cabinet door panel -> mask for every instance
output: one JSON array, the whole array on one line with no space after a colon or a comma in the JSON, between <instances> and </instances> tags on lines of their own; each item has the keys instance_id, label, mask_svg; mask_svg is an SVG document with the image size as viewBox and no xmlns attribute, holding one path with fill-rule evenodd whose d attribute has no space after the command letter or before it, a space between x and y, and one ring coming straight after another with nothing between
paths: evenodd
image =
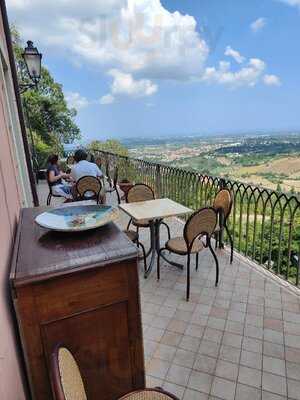
<instances>
[{"instance_id":1,"label":"cabinet door panel","mask_svg":"<svg viewBox=\"0 0 300 400\"><path fill-rule=\"evenodd\" d=\"M133 376L132 378L134 362L129 351L131 339L135 339L129 337L128 324L128 311L127 302L122 302L82 313L57 321L46 324L42 326L43 345L47 354L48 365L49 363L50 355L54 347L59 343L64 344L74 355L79 365L85 384L89 400L114 400L132 389Z\"/></svg>"}]
</instances>

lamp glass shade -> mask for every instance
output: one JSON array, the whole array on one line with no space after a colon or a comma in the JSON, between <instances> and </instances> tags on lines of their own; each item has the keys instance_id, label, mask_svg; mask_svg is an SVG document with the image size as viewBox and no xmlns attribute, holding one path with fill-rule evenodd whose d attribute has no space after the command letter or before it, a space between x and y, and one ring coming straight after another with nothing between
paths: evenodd
<instances>
[{"instance_id":1,"label":"lamp glass shade","mask_svg":"<svg viewBox=\"0 0 300 400\"><path fill-rule=\"evenodd\" d=\"M34 82L38 82L41 76L41 62L42 56L43 55L38 52L37 48L33 47L33 43L30 41L28 41L23 56L27 69L28 73L30 77Z\"/></svg>"}]
</instances>

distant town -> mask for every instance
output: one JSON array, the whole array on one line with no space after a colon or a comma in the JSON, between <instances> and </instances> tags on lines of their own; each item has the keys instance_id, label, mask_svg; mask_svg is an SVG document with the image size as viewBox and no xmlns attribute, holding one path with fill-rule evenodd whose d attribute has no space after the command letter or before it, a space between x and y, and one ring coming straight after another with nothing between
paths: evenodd
<instances>
[{"instance_id":1,"label":"distant town","mask_svg":"<svg viewBox=\"0 0 300 400\"><path fill-rule=\"evenodd\" d=\"M201 137L194 136L150 139L129 139L121 141L129 150L129 155L133 157L193 170L213 176L219 176L275 190L296 194L300 193L300 132L293 133L233 136Z\"/></svg>"}]
</instances>

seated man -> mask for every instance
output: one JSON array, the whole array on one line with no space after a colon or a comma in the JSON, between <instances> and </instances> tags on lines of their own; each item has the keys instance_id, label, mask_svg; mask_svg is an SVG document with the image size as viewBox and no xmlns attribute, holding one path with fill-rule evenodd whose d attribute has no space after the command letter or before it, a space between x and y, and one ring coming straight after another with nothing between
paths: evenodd
<instances>
[{"instance_id":1,"label":"seated man","mask_svg":"<svg viewBox=\"0 0 300 400\"><path fill-rule=\"evenodd\" d=\"M63 197L68 200L72 200L73 199L71 187L68 183L63 183L62 179L71 180L70 175L65 173L61 172L58 165L58 155L54 154L49 156L47 161L48 163L47 170L46 175L47 173L47 181L51 191L54 196L59 196Z\"/></svg>"},{"instance_id":2,"label":"seated man","mask_svg":"<svg viewBox=\"0 0 300 400\"><path fill-rule=\"evenodd\" d=\"M72 167L71 174L72 179L76 182L81 178L85 176L92 176L98 178L103 178L103 173L95 163L87 161L87 153L83 150L78 150L75 152L74 159L76 164ZM104 205L105 201L105 188L103 184L100 196L101 201ZM87 196L88 198L90 193L86 193ZM90 197L94 194L91 192Z\"/></svg>"}]
</instances>

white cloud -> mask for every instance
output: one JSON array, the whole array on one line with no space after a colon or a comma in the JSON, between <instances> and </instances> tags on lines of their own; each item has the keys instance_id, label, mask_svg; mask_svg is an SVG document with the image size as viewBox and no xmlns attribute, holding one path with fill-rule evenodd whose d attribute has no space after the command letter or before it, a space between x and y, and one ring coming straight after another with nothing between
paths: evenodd
<instances>
[{"instance_id":1,"label":"white cloud","mask_svg":"<svg viewBox=\"0 0 300 400\"><path fill-rule=\"evenodd\" d=\"M56 55L59 51L72 62L82 66L88 65L100 70L107 71L113 77L110 93L100 99L101 104L112 104L118 96L143 97L152 96L158 89L157 80L197 81L213 82L234 87L241 86L253 86L261 79L266 67L264 61L253 58L237 71L232 69L230 63L221 61L219 67L206 67L210 47L203 38L204 33L197 26L196 19L190 15L185 15L177 11L171 12L165 8L160 0L66 0L44 1L41 8L41 0L7 0L10 21L18 26L24 39L30 38L35 41L41 51L50 53L54 51ZM225 54L241 64L247 60L228 45ZM86 106L87 99L72 95L68 97L80 108Z\"/></svg>"},{"instance_id":2,"label":"white cloud","mask_svg":"<svg viewBox=\"0 0 300 400\"><path fill-rule=\"evenodd\" d=\"M208 83L216 83L228 86L232 88L235 88L243 86L253 87L258 83L262 76L266 68L265 62L259 59L253 58L249 60L246 66L243 67L236 71L232 71L230 62L221 61L218 68L212 67L206 68L205 72L201 80Z\"/></svg>"},{"instance_id":3,"label":"white cloud","mask_svg":"<svg viewBox=\"0 0 300 400\"><path fill-rule=\"evenodd\" d=\"M85 108L89 105L89 102L86 97L81 96L78 92L67 92L65 95L66 100L69 106L69 107L74 108L77 110L79 110Z\"/></svg>"},{"instance_id":4,"label":"white cloud","mask_svg":"<svg viewBox=\"0 0 300 400\"><path fill-rule=\"evenodd\" d=\"M250 27L253 32L256 33L260 31L265 27L267 22L266 18L261 17L255 20L255 21L251 23Z\"/></svg>"},{"instance_id":5,"label":"white cloud","mask_svg":"<svg viewBox=\"0 0 300 400\"><path fill-rule=\"evenodd\" d=\"M100 102L101 105L108 105L114 103L115 99L115 98L112 94L108 94L106 95L101 97Z\"/></svg>"},{"instance_id":6,"label":"white cloud","mask_svg":"<svg viewBox=\"0 0 300 400\"><path fill-rule=\"evenodd\" d=\"M109 75L113 76L113 81L111 85L111 93L106 95L102 97L102 104L108 104L114 101L116 96L125 96L135 98L143 97L147 97L152 95L157 92L158 86L148 79L135 80L130 73L125 73L121 71L116 69L109 70Z\"/></svg>"},{"instance_id":7,"label":"white cloud","mask_svg":"<svg viewBox=\"0 0 300 400\"><path fill-rule=\"evenodd\" d=\"M279 77L273 74L265 74L263 78L263 82L268 86L281 86L281 81Z\"/></svg>"},{"instance_id":8,"label":"white cloud","mask_svg":"<svg viewBox=\"0 0 300 400\"><path fill-rule=\"evenodd\" d=\"M286 4L291 6L300 7L300 0L277 0L279 1Z\"/></svg>"},{"instance_id":9,"label":"white cloud","mask_svg":"<svg viewBox=\"0 0 300 400\"><path fill-rule=\"evenodd\" d=\"M231 46L227 46L224 54L233 58L236 62L240 64L244 62L245 61L245 57L244 57L237 51L231 48Z\"/></svg>"},{"instance_id":10,"label":"white cloud","mask_svg":"<svg viewBox=\"0 0 300 400\"><path fill-rule=\"evenodd\" d=\"M194 76L198 76L203 69L209 52L208 46L197 31L197 24L195 18L189 15L184 15L177 11L171 13L162 5L160 0L87 0L83 2L79 0L60 0L43 2L43 8L39 0L7 0L11 18L16 21L24 38L29 37L50 48L61 49L72 57L78 57L86 62L110 68L117 68L124 71L137 74L141 77L165 79L187 80Z\"/></svg>"}]
</instances>

